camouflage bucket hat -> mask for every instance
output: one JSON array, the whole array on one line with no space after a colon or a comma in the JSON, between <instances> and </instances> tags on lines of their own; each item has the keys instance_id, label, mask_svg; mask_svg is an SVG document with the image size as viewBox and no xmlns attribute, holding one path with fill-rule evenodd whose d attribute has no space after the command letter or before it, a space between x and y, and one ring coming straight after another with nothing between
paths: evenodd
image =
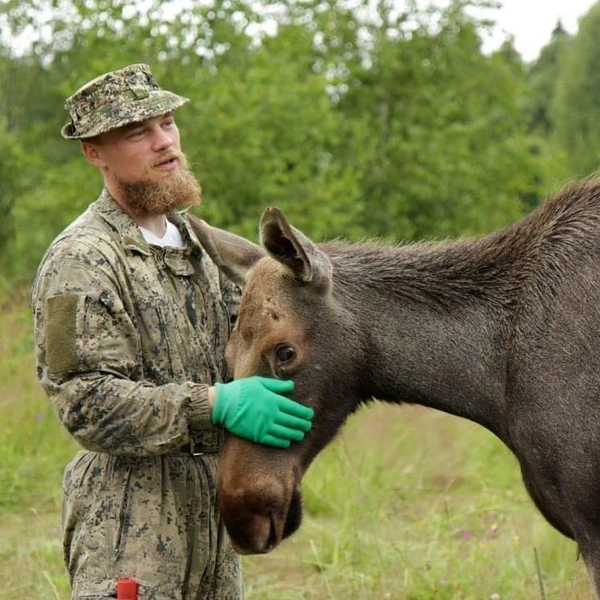
<instances>
[{"instance_id":1,"label":"camouflage bucket hat","mask_svg":"<svg viewBox=\"0 0 600 600\"><path fill-rule=\"evenodd\" d=\"M65 101L65 108L72 119L60 129L62 136L67 139L81 139L90 138L110 130L132 123L138 122L173 111L186 103L188 99L160 88L151 73L149 66L145 64L134 64L119 70L110 72L97 77L80 88Z\"/></svg>"}]
</instances>

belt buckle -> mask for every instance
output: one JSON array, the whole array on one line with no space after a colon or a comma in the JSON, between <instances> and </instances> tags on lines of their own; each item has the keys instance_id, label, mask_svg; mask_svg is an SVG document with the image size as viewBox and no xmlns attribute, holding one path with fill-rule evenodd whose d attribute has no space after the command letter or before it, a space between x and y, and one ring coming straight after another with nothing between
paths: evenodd
<instances>
[{"instance_id":1,"label":"belt buckle","mask_svg":"<svg viewBox=\"0 0 600 600\"><path fill-rule=\"evenodd\" d=\"M193 439L191 439L189 443L190 453L193 457L200 456L204 455L204 452L196 452L195 449L195 445Z\"/></svg>"}]
</instances>

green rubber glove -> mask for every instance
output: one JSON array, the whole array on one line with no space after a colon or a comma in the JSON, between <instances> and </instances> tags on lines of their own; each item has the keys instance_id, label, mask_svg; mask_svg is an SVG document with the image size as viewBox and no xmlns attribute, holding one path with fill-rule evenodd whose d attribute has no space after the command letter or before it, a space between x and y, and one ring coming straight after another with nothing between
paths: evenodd
<instances>
[{"instance_id":1,"label":"green rubber glove","mask_svg":"<svg viewBox=\"0 0 600 600\"><path fill-rule=\"evenodd\" d=\"M215 385L215 395L211 418L213 424L222 426L237 436L256 442L280 448L286 448L294 441L300 441L305 437L305 433L310 430L314 413L313 409L292 400L280 394L292 392L294 385L293 381L253 376Z\"/></svg>"}]
</instances>

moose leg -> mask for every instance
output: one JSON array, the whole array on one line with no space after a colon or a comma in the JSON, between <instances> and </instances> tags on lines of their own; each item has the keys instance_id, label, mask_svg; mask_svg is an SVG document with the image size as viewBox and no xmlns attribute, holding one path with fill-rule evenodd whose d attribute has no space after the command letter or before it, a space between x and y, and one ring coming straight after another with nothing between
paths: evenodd
<instances>
[{"instance_id":1,"label":"moose leg","mask_svg":"<svg viewBox=\"0 0 600 600\"><path fill-rule=\"evenodd\" d=\"M584 558L587 570L592 586L592 590L594 594L594 600L600 600L600 575L598 565L592 564L592 562Z\"/></svg>"},{"instance_id":2,"label":"moose leg","mask_svg":"<svg viewBox=\"0 0 600 600\"><path fill-rule=\"evenodd\" d=\"M594 594L595 600L600 600L600 538L597 537L593 539L589 539L584 542L579 544L580 551L587 570Z\"/></svg>"},{"instance_id":3,"label":"moose leg","mask_svg":"<svg viewBox=\"0 0 600 600\"><path fill-rule=\"evenodd\" d=\"M591 486L585 477L580 481L572 480L572 484L578 490L586 490L577 494L574 503L564 491L569 485L557 485L550 475L552 470L548 468L546 477L540 477L544 472L540 467L540 462L533 466L525 460L521 460L523 480L531 497L540 511L551 525L567 537L576 541L580 555L585 565L594 595L594 600L600 600L600 523L594 518L589 519L587 515L595 516L597 512L596 499L599 495L596 491L596 486ZM577 474L586 473L582 468ZM555 451L554 455L561 454Z\"/></svg>"}]
</instances>

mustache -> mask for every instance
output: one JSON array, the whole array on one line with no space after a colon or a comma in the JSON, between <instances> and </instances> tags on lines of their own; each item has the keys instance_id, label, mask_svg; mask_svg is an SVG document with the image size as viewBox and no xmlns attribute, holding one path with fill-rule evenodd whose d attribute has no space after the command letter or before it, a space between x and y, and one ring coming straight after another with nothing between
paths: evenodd
<instances>
[{"instance_id":1,"label":"mustache","mask_svg":"<svg viewBox=\"0 0 600 600\"><path fill-rule=\"evenodd\" d=\"M152 164L153 168L154 167L158 166L168 161L173 160L179 160L182 167L187 167L187 160L186 156L182 152L178 152L173 150L168 150L159 156Z\"/></svg>"}]
</instances>

